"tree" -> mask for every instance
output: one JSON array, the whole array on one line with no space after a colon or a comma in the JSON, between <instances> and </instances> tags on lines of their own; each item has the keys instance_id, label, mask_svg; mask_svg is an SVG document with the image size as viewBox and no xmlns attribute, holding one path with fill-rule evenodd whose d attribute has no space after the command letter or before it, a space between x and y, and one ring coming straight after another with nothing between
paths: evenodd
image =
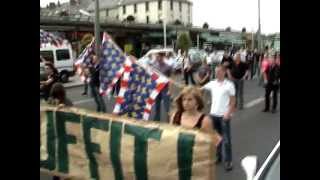
<instances>
[{"instance_id":1,"label":"tree","mask_svg":"<svg viewBox=\"0 0 320 180\"><path fill-rule=\"evenodd\" d=\"M208 23L206 21L203 25L203 29L208 29L209 27Z\"/></svg>"},{"instance_id":2,"label":"tree","mask_svg":"<svg viewBox=\"0 0 320 180\"><path fill-rule=\"evenodd\" d=\"M227 32L231 32L231 27L230 26L226 28L226 30Z\"/></svg>"},{"instance_id":3,"label":"tree","mask_svg":"<svg viewBox=\"0 0 320 180\"><path fill-rule=\"evenodd\" d=\"M59 7L61 7L60 1L58 0L57 5Z\"/></svg>"},{"instance_id":4,"label":"tree","mask_svg":"<svg viewBox=\"0 0 320 180\"><path fill-rule=\"evenodd\" d=\"M177 19L174 23L174 25L181 25L182 24L180 20Z\"/></svg>"},{"instance_id":5,"label":"tree","mask_svg":"<svg viewBox=\"0 0 320 180\"><path fill-rule=\"evenodd\" d=\"M82 52L86 47L92 40L94 37L91 33L88 33L84 35L80 42L81 50L80 52Z\"/></svg>"},{"instance_id":6,"label":"tree","mask_svg":"<svg viewBox=\"0 0 320 180\"><path fill-rule=\"evenodd\" d=\"M177 41L177 48L183 50L185 53L185 51L188 52L188 50L192 45L191 39L189 33L183 32L185 33L181 33L178 38Z\"/></svg>"},{"instance_id":7,"label":"tree","mask_svg":"<svg viewBox=\"0 0 320 180\"><path fill-rule=\"evenodd\" d=\"M131 15L130 15L126 18L129 23L130 23L135 21L135 17Z\"/></svg>"}]
</instances>

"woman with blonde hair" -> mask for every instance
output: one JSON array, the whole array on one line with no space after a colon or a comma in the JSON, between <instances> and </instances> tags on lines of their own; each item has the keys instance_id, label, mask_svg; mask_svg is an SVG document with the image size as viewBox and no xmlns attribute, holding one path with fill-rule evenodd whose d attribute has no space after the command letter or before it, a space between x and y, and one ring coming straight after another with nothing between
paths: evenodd
<instances>
[{"instance_id":1,"label":"woman with blonde hair","mask_svg":"<svg viewBox=\"0 0 320 180\"><path fill-rule=\"evenodd\" d=\"M195 128L208 133L213 133L213 138L214 138L213 142L217 147L221 140L221 139L220 135L215 131L213 130L213 126L212 121L209 116L208 116L203 112L204 106L204 102L202 98L202 94L200 89L195 87L190 86L186 86L181 92L175 100L176 106L176 110L171 116L170 120L170 124L177 125L187 128Z\"/></svg>"}]
</instances>

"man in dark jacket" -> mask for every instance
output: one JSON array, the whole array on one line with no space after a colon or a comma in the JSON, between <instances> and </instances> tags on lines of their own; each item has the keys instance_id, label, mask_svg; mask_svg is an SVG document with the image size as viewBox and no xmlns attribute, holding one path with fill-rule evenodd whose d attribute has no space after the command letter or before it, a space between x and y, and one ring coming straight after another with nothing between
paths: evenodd
<instances>
[{"instance_id":1,"label":"man in dark jacket","mask_svg":"<svg viewBox=\"0 0 320 180\"><path fill-rule=\"evenodd\" d=\"M106 106L103 97L101 96L99 92L100 82L100 77L99 79L100 73L100 69L99 60L98 60L96 55L92 55L91 58L93 66L89 68L90 74L90 79L89 84L91 91L91 93L97 105L97 112L106 112Z\"/></svg>"},{"instance_id":2,"label":"man in dark jacket","mask_svg":"<svg viewBox=\"0 0 320 180\"><path fill-rule=\"evenodd\" d=\"M263 112L268 112L270 107L270 95L272 91L273 93L273 98L272 113L276 113L277 103L277 95L279 87L280 81L280 67L279 65L275 63L275 59L270 56L270 63L266 69L263 73L264 82L265 92L265 107L263 110Z\"/></svg>"}]
</instances>

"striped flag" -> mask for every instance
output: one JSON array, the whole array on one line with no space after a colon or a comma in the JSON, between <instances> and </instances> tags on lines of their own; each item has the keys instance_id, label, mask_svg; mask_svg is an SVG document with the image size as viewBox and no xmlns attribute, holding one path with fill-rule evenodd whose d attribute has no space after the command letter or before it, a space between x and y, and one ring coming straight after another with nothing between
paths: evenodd
<instances>
[{"instance_id":1,"label":"striped flag","mask_svg":"<svg viewBox=\"0 0 320 180\"><path fill-rule=\"evenodd\" d=\"M63 38L62 38L51 33L45 31L41 29L40 30L40 48L41 48L47 45L48 44L55 46L57 46L58 47L63 45Z\"/></svg>"},{"instance_id":2,"label":"striped flag","mask_svg":"<svg viewBox=\"0 0 320 180\"><path fill-rule=\"evenodd\" d=\"M124 67L125 71L121 81L121 86L119 94L116 100L116 104L113 113L121 115L125 115L129 117L140 119L148 120L151 110L152 106L155 102L156 97L167 84L168 84L169 80L165 76L150 69L143 67L137 63L135 57L129 56L131 57L127 58Z\"/></svg>"},{"instance_id":3,"label":"striped flag","mask_svg":"<svg viewBox=\"0 0 320 180\"><path fill-rule=\"evenodd\" d=\"M84 71L83 67L89 67L91 64L90 59L90 55L95 52L95 39L93 38L92 40L82 52L77 59L75 63L77 73L80 77L80 78L83 82L85 79ZM87 80L89 80L88 78Z\"/></svg>"},{"instance_id":4,"label":"striped flag","mask_svg":"<svg viewBox=\"0 0 320 180\"><path fill-rule=\"evenodd\" d=\"M101 66L100 73L100 94L105 95L105 94L109 94L112 89L124 72L124 65L126 58L125 54L123 52L106 32L104 32L103 37L101 48L101 54L100 68Z\"/></svg>"}]
</instances>

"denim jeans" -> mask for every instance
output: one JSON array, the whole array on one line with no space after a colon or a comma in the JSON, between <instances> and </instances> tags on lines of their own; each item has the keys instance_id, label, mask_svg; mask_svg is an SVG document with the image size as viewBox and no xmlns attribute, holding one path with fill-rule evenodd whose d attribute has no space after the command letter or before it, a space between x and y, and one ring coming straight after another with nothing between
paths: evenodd
<instances>
[{"instance_id":1,"label":"denim jeans","mask_svg":"<svg viewBox=\"0 0 320 180\"><path fill-rule=\"evenodd\" d=\"M238 79L236 79L232 82L234 82L236 93L236 107L241 108L243 108L243 92L244 80Z\"/></svg>"},{"instance_id":2,"label":"denim jeans","mask_svg":"<svg viewBox=\"0 0 320 180\"><path fill-rule=\"evenodd\" d=\"M93 97L97 106L97 107L96 111L99 112L106 112L106 106L103 98L99 93L99 87L90 84L91 94Z\"/></svg>"},{"instance_id":3,"label":"denim jeans","mask_svg":"<svg viewBox=\"0 0 320 180\"><path fill-rule=\"evenodd\" d=\"M230 120L224 120L223 117L213 116L215 115L210 115L213 121L214 127L214 128L222 137L222 142L218 145L217 149L217 153L216 155L217 159L222 159L224 163L225 162L232 162L232 154L231 135Z\"/></svg>"},{"instance_id":4,"label":"denim jeans","mask_svg":"<svg viewBox=\"0 0 320 180\"><path fill-rule=\"evenodd\" d=\"M155 103L155 114L153 120L156 121L160 121L161 111L161 106L163 102L164 111L167 113L169 113L170 105L170 96L168 94L168 87L165 87L160 93L157 97ZM169 119L168 115L167 115L164 120L165 122L169 122Z\"/></svg>"}]
</instances>

